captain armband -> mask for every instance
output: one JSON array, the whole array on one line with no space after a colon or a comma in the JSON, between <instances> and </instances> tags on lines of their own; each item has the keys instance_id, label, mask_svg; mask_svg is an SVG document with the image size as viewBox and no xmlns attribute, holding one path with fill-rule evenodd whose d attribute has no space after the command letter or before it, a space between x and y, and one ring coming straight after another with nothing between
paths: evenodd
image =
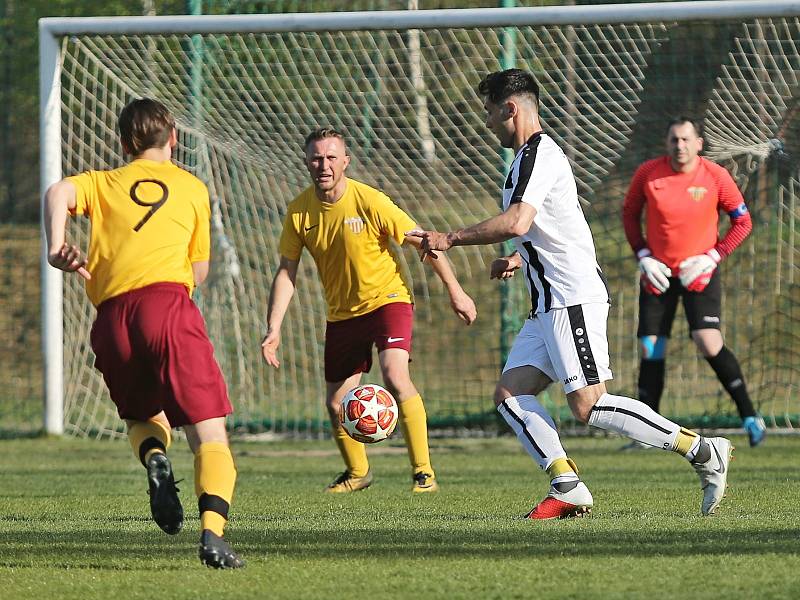
<instances>
[{"instance_id":1,"label":"captain armband","mask_svg":"<svg viewBox=\"0 0 800 600\"><path fill-rule=\"evenodd\" d=\"M739 218L743 216L749 212L745 202L743 202L734 209L728 212L728 216L729 215L731 219L735 219Z\"/></svg>"}]
</instances>

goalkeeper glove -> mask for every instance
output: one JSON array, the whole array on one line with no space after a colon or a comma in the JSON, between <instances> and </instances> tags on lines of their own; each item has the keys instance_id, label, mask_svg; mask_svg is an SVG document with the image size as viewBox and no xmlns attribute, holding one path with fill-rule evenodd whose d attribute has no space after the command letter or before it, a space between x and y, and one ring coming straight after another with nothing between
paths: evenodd
<instances>
[{"instance_id":1,"label":"goalkeeper glove","mask_svg":"<svg viewBox=\"0 0 800 600\"><path fill-rule=\"evenodd\" d=\"M646 292L655 295L660 295L668 289L670 284L669 279L672 270L663 263L652 256L649 249L643 248L636 253L639 260L639 269L641 272L641 278L642 284Z\"/></svg>"},{"instance_id":2,"label":"goalkeeper glove","mask_svg":"<svg viewBox=\"0 0 800 600\"><path fill-rule=\"evenodd\" d=\"M704 290L708 284L722 257L716 249L713 248L704 254L689 257L680 263L679 268L679 277L683 287L692 292L700 292Z\"/></svg>"}]
</instances>

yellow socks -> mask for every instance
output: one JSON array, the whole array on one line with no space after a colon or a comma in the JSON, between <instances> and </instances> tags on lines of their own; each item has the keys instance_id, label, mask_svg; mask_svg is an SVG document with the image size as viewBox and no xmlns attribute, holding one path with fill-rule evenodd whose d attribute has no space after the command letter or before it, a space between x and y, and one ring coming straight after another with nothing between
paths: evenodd
<instances>
[{"instance_id":1,"label":"yellow socks","mask_svg":"<svg viewBox=\"0 0 800 600\"><path fill-rule=\"evenodd\" d=\"M219 536L223 536L223 530L228 518L228 514L237 475L232 455L229 448L225 443L217 442L208 442L200 445L195 455L194 465L195 473L195 491L197 496L201 522L201 529L207 529Z\"/></svg>"},{"instance_id":2,"label":"yellow socks","mask_svg":"<svg viewBox=\"0 0 800 600\"><path fill-rule=\"evenodd\" d=\"M700 441L700 436L696 433L690 430L681 427L676 437L673 450L678 453L686 457L690 452L695 450Z\"/></svg>"},{"instance_id":3,"label":"yellow socks","mask_svg":"<svg viewBox=\"0 0 800 600\"><path fill-rule=\"evenodd\" d=\"M171 442L171 437L170 430L158 421L151 420L144 422L138 422L129 427L128 432L128 439L135 455L145 466L149 457L155 452L165 453Z\"/></svg>"},{"instance_id":4,"label":"yellow socks","mask_svg":"<svg viewBox=\"0 0 800 600\"><path fill-rule=\"evenodd\" d=\"M399 403L399 420L408 450L414 474L423 473L434 474L430 461L428 442L426 413L421 396L418 394Z\"/></svg>"},{"instance_id":5,"label":"yellow socks","mask_svg":"<svg viewBox=\"0 0 800 600\"><path fill-rule=\"evenodd\" d=\"M364 444L351 438L342 427L336 426L333 430L332 434L349 473L354 477L364 477L369 470L369 466L365 446Z\"/></svg>"},{"instance_id":6,"label":"yellow socks","mask_svg":"<svg viewBox=\"0 0 800 600\"><path fill-rule=\"evenodd\" d=\"M576 465L572 459L566 457L553 460L546 470L552 480L564 475L569 475L571 474L577 476L578 470Z\"/></svg>"}]
</instances>

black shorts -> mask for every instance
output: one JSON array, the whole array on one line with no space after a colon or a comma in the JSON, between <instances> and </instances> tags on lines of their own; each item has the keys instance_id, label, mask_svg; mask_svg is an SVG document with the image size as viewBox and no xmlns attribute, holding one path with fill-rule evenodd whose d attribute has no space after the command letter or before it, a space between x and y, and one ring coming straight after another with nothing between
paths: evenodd
<instances>
[{"instance_id":1,"label":"black shorts","mask_svg":"<svg viewBox=\"0 0 800 600\"><path fill-rule=\"evenodd\" d=\"M657 335L669 338L675 315L679 296L681 297L690 331L701 329L720 329L721 297L721 285L719 273L717 268L706 288L701 292L690 292L682 286L679 278L671 277L669 289L661 295L648 294L640 285L638 337Z\"/></svg>"}]
</instances>

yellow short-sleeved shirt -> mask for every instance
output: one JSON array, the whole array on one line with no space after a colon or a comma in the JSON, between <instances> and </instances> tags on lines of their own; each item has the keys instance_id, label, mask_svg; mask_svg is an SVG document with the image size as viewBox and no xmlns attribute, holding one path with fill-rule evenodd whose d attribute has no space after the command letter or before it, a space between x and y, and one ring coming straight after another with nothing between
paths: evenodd
<instances>
[{"instance_id":1,"label":"yellow short-sleeved shirt","mask_svg":"<svg viewBox=\"0 0 800 600\"><path fill-rule=\"evenodd\" d=\"M400 265L389 243L392 238L399 244L404 240L405 232L415 228L416 223L382 192L358 181L347 179L347 187L343 196L335 203L322 202L316 196L313 186L306 189L289 204L280 241L280 254L291 260L299 260L304 247L308 249L317 266L326 296L329 321L339 321L367 314L384 305L395 302L412 303L410 287L404 280Z\"/></svg>"},{"instance_id":2,"label":"yellow short-sleeved shirt","mask_svg":"<svg viewBox=\"0 0 800 600\"><path fill-rule=\"evenodd\" d=\"M87 268L93 277L85 285L90 300L96 306L107 299L154 283L171 282L184 284L190 294L195 286L191 263L208 260L210 256L210 206L207 188L199 179L168 161L162 162L138 159L123 167L108 171L90 171L68 178L76 187L78 203L72 215L87 215L92 223Z\"/></svg>"}]
</instances>

